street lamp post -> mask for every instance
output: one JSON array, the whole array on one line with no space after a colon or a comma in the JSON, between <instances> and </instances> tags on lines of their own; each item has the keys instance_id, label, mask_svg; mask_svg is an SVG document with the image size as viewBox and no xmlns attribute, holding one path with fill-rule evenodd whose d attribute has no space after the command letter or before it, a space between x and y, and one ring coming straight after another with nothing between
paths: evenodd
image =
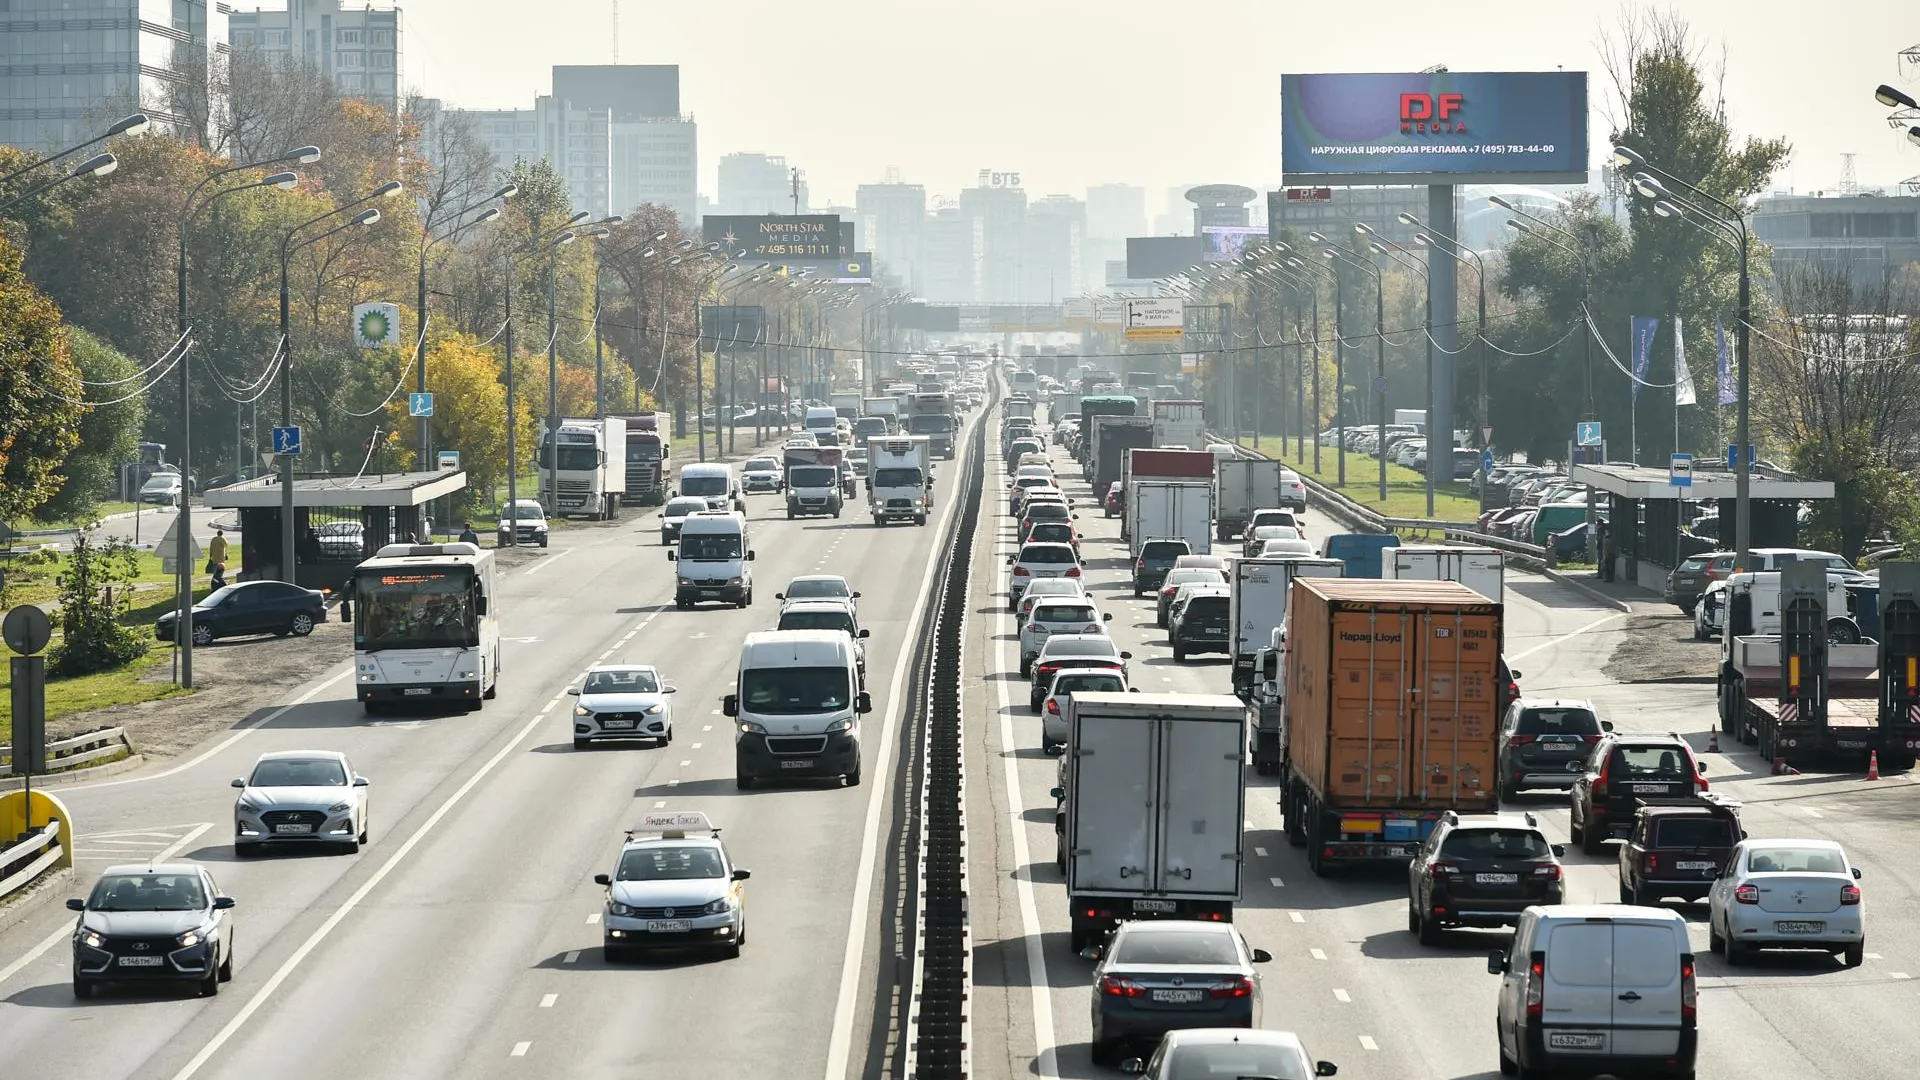
<instances>
[{"instance_id":1,"label":"street lamp post","mask_svg":"<svg viewBox=\"0 0 1920 1080\"><path fill-rule=\"evenodd\" d=\"M1365 270L1376 278L1376 374L1374 383L1377 436L1376 450L1379 454L1378 487L1383 505L1387 497L1386 455L1386 378L1384 372L1385 338L1384 329L1384 277L1378 266L1361 260L1342 249L1329 243L1316 232L1307 236L1310 241L1323 245L1322 256L1329 260L1340 259Z\"/></svg>"},{"instance_id":2,"label":"street lamp post","mask_svg":"<svg viewBox=\"0 0 1920 1080\"><path fill-rule=\"evenodd\" d=\"M1437 456L1443 447L1451 446L1451 432L1446 432L1447 438L1435 441L1433 423L1436 416L1433 379L1435 342L1433 336L1431 275L1427 266L1397 244L1379 237L1368 225L1356 222L1354 228L1362 237L1378 245L1389 258L1418 272L1429 286L1423 292L1423 328L1425 339L1425 387L1426 439L1428 462L1425 477L1426 511L1430 520L1435 513ZM1450 460L1445 466L1451 470Z\"/></svg>"},{"instance_id":3,"label":"street lamp post","mask_svg":"<svg viewBox=\"0 0 1920 1080\"><path fill-rule=\"evenodd\" d=\"M542 437L547 475L544 503L547 514L552 515L559 513L559 493L557 484L558 436L560 425L557 378L557 264L559 249L583 235L597 238L607 236L610 230L604 226L623 220L618 216L610 216L576 232L569 229L550 239L546 246L548 258L547 287L547 312L548 332L547 355L549 380L546 425L546 430Z\"/></svg>"},{"instance_id":4,"label":"street lamp post","mask_svg":"<svg viewBox=\"0 0 1920 1080\"><path fill-rule=\"evenodd\" d=\"M418 323L415 357L417 391L424 394L428 392L426 353L426 335L429 318L428 260L432 248L445 240L456 240L471 228L498 218L503 210L488 203L512 199L518 192L518 185L510 183L503 186L490 196L456 210L451 216L451 227L436 236L431 218L423 227L424 240L421 246L417 277L416 318ZM424 471L432 468L432 417L422 416L419 421L418 436L418 469ZM471 221L461 222L466 215L484 207L484 212Z\"/></svg>"},{"instance_id":5,"label":"street lamp post","mask_svg":"<svg viewBox=\"0 0 1920 1080\"><path fill-rule=\"evenodd\" d=\"M1594 228L1590 223L1584 239L1575 233L1522 210L1503 197L1490 196L1489 203L1516 215L1517 219L1509 219L1506 224L1517 232L1538 237L1574 257L1581 267L1583 322L1591 299L1592 266L1597 245ZM1584 335L1584 399L1581 420L1596 420L1593 375L1593 331L1590 325ZM1563 238L1564 242L1557 242L1548 233Z\"/></svg>"},{"instance_id":6,"label":"street lamp post","mask_svg":"<svg viewBox=\"0 0 1920 1080\"><path fill-rule=\"evenodd\" d=\"M377 208L362 209L345 223L296 243L294 238L304 229L377 199L398 194L404 189L400 181L389 181L365 196L302 222L285 233L281 245L279 264L279 322L281 354L280 387L281 427L291 426L293 422L291 377L294 359L290 330L289 263L295 252L348 229L377 223L381 216ZM281 507L281 580L298 584L297 557L295 543L294 454L280 454L279 459Z\"/></svg>"},{"instance_id":7,"label":"street lamp post","mask_svg":"<svg viewBox=\"0 0 1920 1080\"><path fill-rule=\"evenodd\" d=\"M1277 244L1276 248L1285 255L1285 265L1303 278L1318 273L1332 278L1335 304L1335 317L1333 329L1335 367L1334 392L1336 400L1335 428L1337 456L1337 484L1344 487L1346 480L1346 441L1344 365L1344 290L1340 274L1330 266L1302 259L1285 244ZM1313 381L1316 417L1321 411L1317 347ZM1321 471L1318 450L1319 442L1316 437L1315 473ZM1315 294L1315 313L1316 339L1318 333L1317 288Z\"/></svg>"},{"instance_id":8,"label":"street lamp post","mask_svg":"<svg viewBox=\"0 0 1920 1080\"><path fill-rule=\"evenodd\" d=\"M46 168L82 150L121 135L140 135L149 129L150 118L142 113L133 113L114 123L106 132L94 138L35 161L0 177L1 186L38 169Z\"/></svg>"},{"instance_id":9,"label":"street lamp post","mask_svg":"<svg viewBox=\"0 0 1920 1080\"><path fill-rule=\"evenodd\" d=\"M619 259L645 247L642 258L652 255L654 250L647 245L662 241L668 234L664 231L659 231L649 240L640 241L610 256L596 256L594 287L595 388L596 419L604 419L606 415L604 380L605 374L603 348L602 310L603 304L603 273L609 259ZM638 374L637 367L635 371L635 387L637 392Z\"/></svg>"},{"instance_id":10,"label":"street lamp post","mask_svg":"<svg viewBox=\"0 0 1920 1080\"><path fill-rule=\"evenodd\" d=\"M1309 300L1311 340L1301 333L1296 322L1296 336L1302 349L1300 360L1304 363L1307 359L1306 346L1311 344L1313 419L1311 425L1307 422L1304 412L1305 381L1301 380L1299 392L1302 402L1300 424L1302 439L1310 433L1313 439L1314 474L1318 475L1321 467L1320 440L1317 428L1321 412L1318 339L1320 323L1317 284L1306 274L1283 263L1267 264L1265 269L1290 285L1298 292L1304 292ZM1304 462L1305 453L1302 445L1297 456Z\"/></svg>"},{"instance_id":11,"label":"street lamp post","mask_svg":"<svg viewBox=\"0 0 1920 1080\"><path fill-rule=\"evenodd\" d=\"M1486 320L1486 277L1483 259L1476 251L1463 245L1455 238L1426 227L1419 219L1408 213L1402 212L1397 216L1401 222L1421 231L1415 234L1415 243L1430 250L1437 250L1464 265L1469 258L1476 272L1477 290L1477 314L1476 335L1480 348L1478 400L1477 410L1482 428L1492 428L1488 407L1488 343L1485 336ZM1490 440L1483 438L1483 448L1491 449Z\"/></svg>"},{"instance_id":12,"label":"street lamp post","mask_svg":"<svg viewBox=\"0 0 1920 1080\"><path fill-rule=\"evenodd\" d=\"M0 212L69 181L86 177L103 177L117 170L117 158L112 153L102 153L83 162L70 171L38 185L0 203Z\"/></svg>"}]
</instances>

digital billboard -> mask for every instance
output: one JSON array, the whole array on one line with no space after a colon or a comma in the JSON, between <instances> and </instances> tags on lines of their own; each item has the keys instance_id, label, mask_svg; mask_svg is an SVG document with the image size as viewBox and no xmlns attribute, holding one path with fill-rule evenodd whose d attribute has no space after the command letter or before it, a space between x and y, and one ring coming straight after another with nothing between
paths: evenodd
<instances>
[{"instance_id":1,"label":"digital billboard","mask_svg":"<svg viewBox=\"0 0 1920 1080\"><path fill-rule=\"evenodd\" d=\"M810 281L854 285L870 285L872 281L872 253L857 252L849 255L831 258L797 258L789 256L776 256L768 260L779 266L782 275L804 278Z\"/></svg>"},{"instance_id":2,"label":"digital billboard","mask_svg":"<svg viewBox=\"0 0 1920 1080\"><path fill-rule=\"evenodd\" d=\"M1585 72L1426 72L1383 74L1283 74L1282 147L1284 185L1367 185L1497 183L1586 183L1588 179L1588 90Z\"/></svg>"},{"instance_id":3,"label":"digital billboard","mask_svg":"<svg viewBox=\"0 0 1920 1080\"><path fill-rule=\"evenodd\" d=\"M1204 261L1211 263L1234 262L1240 259L1247 244L1256 240L1265 241L1268 235L1267 226L1204 226L1200 232L1205 243Z\"/></svg>"},{"instance_id":4,"label":"digital billboard","mask_svg":"<svg viewBox=\"0 0 1920 1080\"><path fill-rule=\"evenodd\" d=\"M730 256L744 250L748 259L774 261L785 257L804 258L833 258L843 255L841 222L836 215L783 216L750 216L724 215L702 218L702 235L705 243L720 243Z\"/></svg>"},{"instance_id":5,"label":"digital billboard","mask_svg":"<svg viewBox=\"0 0 1920 1080\"><path fill-rule=\"evenodd\" d=\"M1127 278L1133 280L1143 280L1163 278L1183 272L1202 261L1205 253L1204 238L1192 236L1127 237Z\"/></svg>"}]
</instances>

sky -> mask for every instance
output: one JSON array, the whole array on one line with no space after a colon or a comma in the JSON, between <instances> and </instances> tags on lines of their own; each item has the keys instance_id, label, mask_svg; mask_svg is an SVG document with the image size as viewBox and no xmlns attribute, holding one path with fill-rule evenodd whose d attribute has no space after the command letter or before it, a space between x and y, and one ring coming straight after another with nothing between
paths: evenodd
<instances>
[{"instance_id":1,"label":"sky","mask_svg":"<svg viewBox=\"0 0 1920 1080\"><path fill-rule=\"evenodd\" d=\"M1801 193L1835 188L1850 152L1861 184L1890 186L1920 174L1920 148L1889 127L1871 92L1884 81L1920 98L1920 67L1899 56L1920 44L1920 5L1849 0L1685 0L1675 8L1556 0L1184 0L948 0L619 0L618 62L680 64L682 108L698 120L702 194L713 197L718 157L737 150L782 155L806 173L815 207L851 203L856 185L882 180L889 166L933 195L952 197L983 169L1020 173L1028 195L1082 194L1089 185L1117 181L1148 187L1148 213L1162 211L1166 188L1202 183L1238 183L1268 191L1280 182L1280 73L1402 71L1442 64L1454 70L1589 70L1594 163L1601 163L1617 99L1601 59L1606 41L1632 13L1680 11L1710 71L1723 67L1727 112L1736 135L1785 136L1795 151L1774 185ZM552 64L614 62L613 0L403 0L405 65L414 87L459 107L524 108L549 89Z\"/></svg>"}]
</instances>

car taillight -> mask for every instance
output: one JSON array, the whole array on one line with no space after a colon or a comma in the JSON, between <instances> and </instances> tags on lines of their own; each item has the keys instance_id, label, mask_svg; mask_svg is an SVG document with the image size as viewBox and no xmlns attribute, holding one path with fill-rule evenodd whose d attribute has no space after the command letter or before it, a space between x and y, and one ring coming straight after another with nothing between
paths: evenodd
<instances>
[{"instance_id":1,"label":"car taillight","mask_svg":"<svg viewBox=\"0 0 1920 1080\"><path fill-rule=\"evenodd\" d=\"M1563 879L1563 868L1557 863L1534 868L1532 876L1550 881L1558 881Z\"/></svg>"},{"instance_id":2,"label":"car taillight","mask_svg":"<svg viewBox=\"0 0 1920 1080\"><path fill-rule=\"evenodd\" d=\"M1070 578L1077 578L1081 576L1081 570L1077 567L1067 569L1063 576Z\"/></svg>"},{"instance_id":3,"label":"car taillight","mask_svg":"<svg viewBox=\"0 0 1920 1080\"><path fill-rule=\"evenodd\" d=\"M1858 905L1861 901L1861 891L1858 886L1851 884L1844 884L1841 890L1840 902L1844 906L1851 906Z\"/></svg>"},{"instance_id":4,"label":"car taillight","mask_svg":"<svg viewBox=\"0 0 1920 1080\"><path fill-rule=\"evenodd\" d=\"M1697 792L1705 792L1709 790L1710 782L1703 776L1696 773L1694 778Z\"/></svg>"},{"instance_id":5,"label":"car taillight","mask_svg":"<svg viewBox=\"0 0 1920 1080\"><path fill-rule=\"evenodd\" d=\"M1528 745L1537 742L1537 736L1531 735L1521 735L1517 734L1509 737L1509 747Z\"/></svg>"},{"instance_id":6,"label":"car taillight","mask_svg":"<svg viewBox=\"0 0 1920 1080\"><path fill-rule=\"evenodd\" d=\"M1525 994L1525 1009L1528 1016L1540 1017L1543 1012L1544 953L1536 952L1531 955L1526 977Z\"/></svg>"},{"instance_id":7,"label":"car taillight","mask_svg":"<svg viewBox=\"0 0 1920 1080\"><path fill-rule=\"evenodd\" d=\"M1758 905L1758 893L1757 886L1750 884L1744 884L1737 887L1733 893L1734 898L1737 903L1749 905Z\"/></svg>"},{"instance_id":8,"label":"car taillight","mask_svg":"<svg viewBox=\"0 0 1920 1080\"><path fill-rule=\"evenodd\" d=\"M1042 665L1037 669L1038 675L1042 678L1048 678L1057 673L1059 669L1058 665Z\"/></svg>"},{"instance_id":9,"label":"car taillight","mask_svg":"<svg viewBox=\"0 0 1920 1080\"><path fill-rule=\"evenodd\" d=\"M1654 853L1647 853L1645 857L1646 861L1646 869L1650 872L1656 872L1659 867L1659 856Z\"/></svg>"},{"instance_id":10,"label":"car taillight","mask_svg":"<svg viewBox=\"0 0 1920 1080\"><path fill-rule=\"evenodd\" d=\"M1222 981L1210 987L1210 996L1215 999L1230 999L1250 997L1253 991L1253 984L1251 979L1243 976Z\"/></svg>"},{"instance_id":11,"label":"car taillight","mask_svg":"<svg viewBox=\"0 0 1920 1080\"><path fill-rule=\"evenodd\" d=\"M1046 704L1046 710L1049 714L1056 715L1060 715L1060 711L1058 703L1056 699L1049 698Z\"/></svg>"},{"instance_id":12,"label":"car taillight","mask_svg":"<svg viewBox=\"0 0 1920 1080\"><path fill-rule=\"evenodd\" d=\"M1044 631L1045 627L1041 624L1035 623L1027 625L1026 630L1031 633L1036 633Z\"/></svg>"},{"instance_id":13,"label":"car taillight","mask_svg":"<svg viewBox=\"0 0 1920 1080\"><path fill-rule=\"evenodd\" d=\"M1016 566L1013 572L1013 576L1030 576L1030 571L1023 566Z\"/></svg>"},{"instance_id":14,"label":"car taillight","mask_svg":"<svg viewBox=\"0 0 1920 1080\"><path fill-rule=\"evenodd\" d=\"M1146 564L1143 557L1136 560L1135 572L1144 572L1146 568Z\"/></svg>"},{"instance_id":15,"label":"car taillight","mask_svg":"<svg viewBox=\"0 0 1920 1080\"><path fill-rule=\"evenodd\" d=\"M1697 987L1695 963L1692 957L1683 957L1681 968L1681 1014L1683 1022L1691 1022L1697 1020Z\"/></svg>"},{"instance_id":16,"label":"car taillight","mask_svg":"<svg viewBox=\"0 0 1920 1080\"><path fill-rule=\"evenodd\" d=\"M1442 874L1451 876L1460 874L1462 869L1459 865L1446 862L1436 862L1429 865L1430 872L1437 875Z\"/></svg>"},{"instance_id":17,"label":"car taillight","mask_svg":"<svg viewBox=\"0 0 1920 1080\"><path fill-rule=\"evenodd\" d=\"M1602 794L1606 791L1609 779L1611 760L1611 754L1603 763L1593 783L1593 792Z\"/></svg>"},{"instance_id":18,"label":"car taillight","mask_svg":"<svg viewBox=\"0 0 1920 1080\"><path fill-rule=\"evenodd\" d=\"M1136 998L1145 996L1147 990L1138 983L1128 978L1108 975L1101 978L1100 987L1103 994L1117 997Z\"/></svg>"},{"instance_id":19,"label":"car taillight","mask_svg":"<svg viewBox=\"0 0 1920 1080\"><path fill-rule=\"evenodd\" d=\"M1601 736L1597 734L1590 734L1582 737L1584 742L1590 745L1596 744L1600 741Z\"/></svg>"},{"instance_id":20,"label":"car taillight","mask_svg":"<svg viewBox=\"0 0 1920 1080\"><path fill-rule=\"evenodd\" d=\"M1161 592L1161 596L1164 598L1171 598L1177 590L1178 586L1165 587Z\"/></svg>"}]
</instances>

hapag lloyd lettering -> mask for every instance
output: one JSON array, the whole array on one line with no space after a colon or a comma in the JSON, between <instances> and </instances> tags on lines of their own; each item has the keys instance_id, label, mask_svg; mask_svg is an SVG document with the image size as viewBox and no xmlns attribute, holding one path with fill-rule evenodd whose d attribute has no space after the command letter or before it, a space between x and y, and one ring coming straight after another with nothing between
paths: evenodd
<instances>
[{"instance_id":1,"label":"hapag lloyd lettering","mask_svg":"<svg viewBox=\"0 0 1920 1080\"><path fill-rule=\"evenodd\" d=\"M1399 644L1403 639L1403 633L1386 633L1376 634L1348 631L1339 631L1338 639L1343 642L1361 644L1369 643L1384 644Z\"/></svg>"},{"instance_id":2,"label":"hapag lloyd lettering","mask_svg":"<svg viewBox=\"0 0 1920 1080\"><path fill-rule=\"evenodd\" d=\"M1403 93L1400 99L1401 134L1441 134L1456 135L1468 133L1465 121L1456 115L1465 107L1463 95L1456 93L1443 93L1438 95Z\"/></svg>"}]
</instances>

